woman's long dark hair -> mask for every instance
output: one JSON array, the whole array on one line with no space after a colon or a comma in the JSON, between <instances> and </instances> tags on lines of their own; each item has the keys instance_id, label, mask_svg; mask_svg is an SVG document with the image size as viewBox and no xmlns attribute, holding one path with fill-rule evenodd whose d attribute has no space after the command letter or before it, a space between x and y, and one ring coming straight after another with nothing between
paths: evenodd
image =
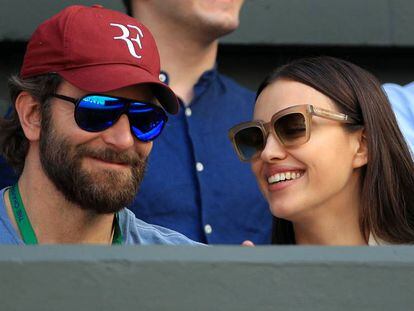
<instances>
[{"instance_id":1,"label":"woman's long dark hair","mask_svg":"<svg viewBox=\"0 0 414 311\"><path fill-rule=\"evenodd\" d=\"M360 226L362 234L372 233L376 237L388 243L403 244L409 244L414 243L414 164L412 156L397 124L396 119L389 102L378 80L371 74L365 70L349 62L331 57L318 57L296 60L279 68L264 80L257 91L257 96L270 84L279 79L286 79L302 83L315 89L327 96L335 102L340 111L360 121L364 128L368 147L368 163L361 169L361 195ZM295 238L292 223L286 220L274 217L272 244L295 244Z\"/></svg>"}]
</instances>

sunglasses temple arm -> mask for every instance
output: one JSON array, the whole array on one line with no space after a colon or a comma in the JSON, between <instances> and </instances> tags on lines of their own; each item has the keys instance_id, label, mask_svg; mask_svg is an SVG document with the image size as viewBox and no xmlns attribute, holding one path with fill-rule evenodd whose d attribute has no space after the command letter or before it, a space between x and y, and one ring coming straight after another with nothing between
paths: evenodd
<instances>
[{"instance_id":1,"label":"sunglasses temple arm","mask_svg":"<svg viewBox=\"0 0 414 311\"><path fill-rule=\"evenodd\" d=\"M334 120L345 123L354 123L354 120L347 115L342 113L330 111L325 109L311 106L311 113L312 113L320 117L326 118L329 119Z\"/></svg>"},{"instance_id":2,"label":"sunglasses temple arm","mask_svg":"<svg viewBox=\"0 0 414 311\"><path fill-rule=\"evenodd\" d=\"M59 94L51 94L51 96L70 102L74 104L76 104L77 100L74 98Z\"/></svg>"}]
</instances>

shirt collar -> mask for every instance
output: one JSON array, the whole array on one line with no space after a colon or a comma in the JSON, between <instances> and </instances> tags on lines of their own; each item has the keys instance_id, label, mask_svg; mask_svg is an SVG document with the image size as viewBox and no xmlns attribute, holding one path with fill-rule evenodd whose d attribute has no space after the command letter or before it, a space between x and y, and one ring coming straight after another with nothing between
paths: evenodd
<instances>
[{"instance_id":1,"label":"shirt collar","mask_svg":"<svg viewBox=\"0 0 414 311\"><path fill-rule=\"evenodd\" d=\"M189 106L202 94L206 91L211 84L212 82L216 80L218 76L217 65L215 65L212 69L205 71L200 77L197 82L193 87L194 95L192 101L189 103L185 103L179 98L180 103L185 106ZM160 74L159 75L159 80L163 83L169 85L169 81L170 81L168 73L165 71L161 70Z\"/></svg>"},{"instance_id":2,"label":"shirt collar","mask_svg":"<svg viewBox=\"0 0 414 311\"><path fill-rule=\"evenodd\" d=\"M205 71L200 77L194 87L204 86L209 84L210 82L214 80L218 73L217 69L217 65L215 65L212 69ZM166 71L162 70L161 71L159 75L159 80L163 83L169 85L169 75Z\"/></svg>"}]
</instances>

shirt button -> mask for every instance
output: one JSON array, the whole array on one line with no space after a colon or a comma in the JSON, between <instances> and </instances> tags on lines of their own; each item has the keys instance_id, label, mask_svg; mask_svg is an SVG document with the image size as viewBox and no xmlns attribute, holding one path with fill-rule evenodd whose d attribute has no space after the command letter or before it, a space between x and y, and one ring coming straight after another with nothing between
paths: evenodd
<instances>
[{"instance_id":1,"label":"shirt button","mask_svg":"<svg viewBox=\"0 0 414 311\"><path fill-rule=\"evenodd\" d=\"M202 172L204 170L204 166L201 162L197 162L196 165L196 169L198 172Z\"/></svg>"},{"instance_id":2,"label":"shirt button","mask_svg":"<svg viewBox=\"0 0 414 311\"><path fill-rule=\"evenodd\" d=\"M185 114L188 118L189 117L192 115L192 111L190 107L189 109L188 106L185 110Z\"/></svg>"},{"instance_id":3,"label":"shirt button","mask_svg":"<svg viewBox=\"0 0 414 311\"><path fill-rule=\"evenodd\" d=\"M204 226L204 230L206 234L210 234L212 233L212 229L211 225L207 224Z\"/></svg>"},{"instance_id":4,"label":"shirt button","mask_svg":"<svg viewBox=\"0 0 414 311\"><path fill-rule=\"evenodd\" d=\"M159 80L164 83L166 82L167 78L165 74L164 73L160 73L159 76Z\"/></svg>"}]
</instances>

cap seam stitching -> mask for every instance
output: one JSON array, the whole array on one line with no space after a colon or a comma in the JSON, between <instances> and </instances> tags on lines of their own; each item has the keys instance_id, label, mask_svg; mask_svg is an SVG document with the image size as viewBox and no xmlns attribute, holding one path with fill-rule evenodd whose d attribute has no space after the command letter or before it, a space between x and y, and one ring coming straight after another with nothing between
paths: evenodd
<instances>
[{"instance_id":1,"label":"cap seam stitching","mask_svg":"<svg viewBox=\"0 0 414 311\"><path fill-rule=\"evenodd\" d=\"M65 64L61 67L66 68L68 67L68 60L72 58L68 55L68 51L70 51L69 45L70 45L68 38L70 33L71 27L73 20L80 10L82 10L82 7L79 7L78 10L74 11L68 18L68 20L64 27L63 34L63 51L64 55L63 59L65 60Z\"/></svg>"}]
</instances>

